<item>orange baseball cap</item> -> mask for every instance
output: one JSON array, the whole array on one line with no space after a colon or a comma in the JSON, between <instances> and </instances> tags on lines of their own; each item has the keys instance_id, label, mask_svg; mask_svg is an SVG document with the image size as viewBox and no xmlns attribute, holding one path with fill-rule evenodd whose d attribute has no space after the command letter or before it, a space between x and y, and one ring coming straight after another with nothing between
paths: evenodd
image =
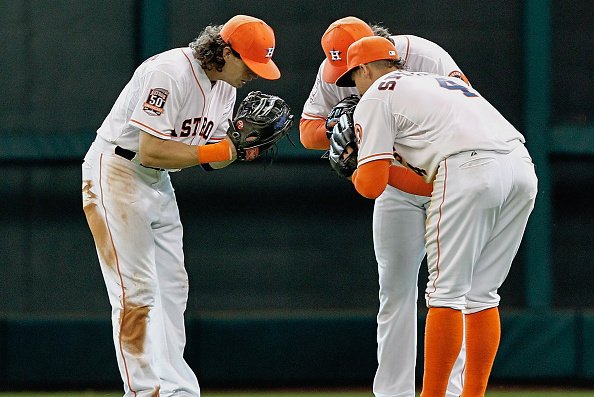
<instances>
[{"instance_id":1,"label":"orange baseball cap","mask_svg":"<svg viewBox=\"0 0 594 397\"><path fill-rule=\"evenodd\" d=\"M332 23L327 29L322 37L321 42L326 58L322 75L325 82L334 84L339 76L347 70L347 61L346 57L348 48L351 44L362 37L373 36L374 34L370 26L359 18L349 16L338 20Z\"/></svg>"},{"instance_id":2,"label":"orange baseball cap","mask_svg":"<svg viewBox=\"0 0 594 397\"><path fill-rule=\"evenodd\" d=\"M273 29L260 19L244 15L237 15L230 19L222 28L220 34L223 40L231 46L233 50L240 54L241 58L248 67L256 74L264 79L273 80L280 78L281 72L272 60L272 56L275 48L275 39Z\"/></svg>"},{"instance_id":3,"label":"orange baseball cap","mask_svg":"<svg viewBox=\"0 0 594 397\"><path fill-rule=\"evenodd\" d=\"M385 38L377 36L365 37L360 39L355 42L348 48L347 57L347 69L337 80L335 84L341 87L353 87L356 85L351 78L352 71L358 66L379 60L398 60L399 56L393 43L389 40Z\"/></svg>"}]
</instances>

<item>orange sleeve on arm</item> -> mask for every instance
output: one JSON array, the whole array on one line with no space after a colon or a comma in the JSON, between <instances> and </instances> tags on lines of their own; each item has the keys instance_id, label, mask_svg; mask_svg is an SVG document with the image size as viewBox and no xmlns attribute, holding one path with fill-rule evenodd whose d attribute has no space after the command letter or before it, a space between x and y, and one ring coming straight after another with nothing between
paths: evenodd
<instances>
[{"instance_id":1,"label":"orange sleeve on arm","mask_svg":"<svg viewBox=\"0 0 594 397\"><path fill-rule=\"evenodd\" d=\"M404 192L411 194L430 197L433 189L433 184L427 182L420 176L409 169L401 166L391 165L389 171L389 179L388 183L392 186Z\"/></svg>"},{"instance_id":2,"label":"orange sleeve on arm","mask_svg":"<svg viewBox=\"0 0 594 397\"><path fill-rule=\"evenodd\" d=\"M367 162L359 167L352 176L352 181L358 193L367 198L375 199L381 195L387 186L389 177L390 160L384 159Z\"/></svg>"},{"instance_id":3,"label":"orange sleeve on arm","mask_svg":"<svg viewBox=\"0 0 594 397\"><path fill-rule=\"evenodd\" d=\"M318 119L310 120L301 118L299 127L300 133L300 140L304 147L308 149L312 149L325 150L329 149L330 142L326 134L325 119Z\"/></svg>"}]
</instances>

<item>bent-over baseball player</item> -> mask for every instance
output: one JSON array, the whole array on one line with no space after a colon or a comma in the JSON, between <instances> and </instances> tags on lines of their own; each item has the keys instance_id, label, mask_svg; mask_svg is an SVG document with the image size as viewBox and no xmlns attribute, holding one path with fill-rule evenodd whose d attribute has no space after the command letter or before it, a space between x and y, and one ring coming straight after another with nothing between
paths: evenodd
<instances>
[{"instance_id":1,"label":"bent-over baseball player","mask_svg":"<svg viewBox=\"0 0 594 397\"><path fill-rule=\"evenodd\" d=\"M187 48L176 48L153 56L138 67L97 132L97 136L85 157L82 169L82 186L83 208L93 237L112 309L113 339L126 397L185 396L199 397L200 391L196 376L182 356L186 342L184 319L189 285L182 247L182 226L174 192L168 171L199 165L208 170L223 168L236 159L238 153L227 134L236 98L236 89L259 76L266 79L279 79L280 71L272 60L275 43L273 30L263 20L239 14L223 25L208 25Z\"/></svg>"},{"instance_id":2,"label":"bent-over baseball player","mask_svg":"<svg viewBox=\"0 0 594 397\"><path fill-rule=\"evenodd\" d=\"M418 274L425 251L424 241L426 210L429 204L432 186L410 170L396 163L390 169L390 180L385 190L375 201L373 215L373 241L379 276L379 309L377 317L377 353L378 365L374 380L373 391L377 397L415 396L415 368L417 349L417 322ZM468 81L450 55L438 45L428 40L412 35L401 35L391 36L385 27L377 25L370 26L360 19L352 16L339 19L328 27L321 40L326 57L319 67L314 86L304 106L300 122L300 139L305 148L328 150L330 144L327 126L331 129L333 120L328 120L329 113L337 103L358 93L354 87L339 87L335 85L336 79L347 70L347 48L357 39L373 35L385 37L394 42L406 70L435 73L445 76L453 76ZM464 365L464 351L462 351L453 371L448 388L448 397L460 396L462 385L461 375Z\"/></svg>"},{"instance_id":3,"label":"bent-over baseball player","mask_svg":"<svg viewBox=\"0 0 594 397\"><path fill-rule=\"evenodd\" d=\"M518 249L537 194L537 180L532 160L524 144L524 137L491 105L475 90L458 79L431 74L402 71L397 50L389 40L381 37L365 37L350 45L347 55L348 70L335 82L339 86L355 86L362 97L355 110L353 131L357 144L357 170L351 175L356 190L365 197L376 198L385 190L389 180L389 170L393 161L398 161L433 185L430 204L428 208L425 236L429 276L425 294L428 311L425 334L425 358L422 397L445 396L450 374L463 344L467 347L462 397L484 396L500 337L499 300L498 289L505 280ZM331 141L333 156L338 152L340 162L349 157L352 148L341 149L341 143L351 135L351 126L341 122L333 130Z\"/></svg>"}]
</instances>

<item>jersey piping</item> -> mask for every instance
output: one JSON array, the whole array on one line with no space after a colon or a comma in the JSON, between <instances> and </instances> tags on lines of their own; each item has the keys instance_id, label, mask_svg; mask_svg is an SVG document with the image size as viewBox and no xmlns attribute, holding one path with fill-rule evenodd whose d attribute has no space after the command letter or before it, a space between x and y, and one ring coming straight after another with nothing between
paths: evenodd
<instances>
[{"instance_id":1,"label":"jersey piping","mask_svg":"<svg viewBox=\"0 0 594 397\"><path fill-rule=\"evenodd\" d=\"M361 164L362 162L366 162L370 161L375 158L380 159L386 158L387 155L389 158L393 158L393 153L385 152L382 153L378 153L367 156L362 158L358 160L358 164Z\"/></svg>"},{"instance_id":2,"label":"jersey piping","mask_svg":"<svg viewBox=\"0 0 594 397\"><path fill-rule=\"evenodd\" d=\"M153 128L143 123L134 119L132 119L131 118L130 123L133 123L143 127L144 128L154 132L158 134L164 136L169 137L172 135L170 134L164 133Z\"/></svg>"},{"instance_id":3,"label":"jersey piping","mask_svg":"<svg viewBox=\"0 0 594 397\"><path fill-rule=\"evenodd\" d=\"M405 55L404 64L407 64L410 52L410 40L408 36L403 36L406 38L407 42L406 54Z\"/></svg>"},{"instance_id":4,"label":"jersey piping","mask_svg":"<svg viewBox=\"0 0 594 397\"><path fill-rule=\"evenodd\" d=\"M126 300L126 291L122 274L120 268L119 259L109 224L107 214L107 210L105 206L104 199L102 177L103 165L103 154L101 154L99 161L99 185L101 200L101 205L103 209L105 221L109 235L116 263L117 270L120 281L122 295L121 300L123 315L125 314ZM120 323L119 334L119 352L121 355L127 382L130 390L137 397L137 391L132 387L126 357L123 350L122 333L123 319Z\"/></svg>"},{"instance_id":5,"label":"jersey piping","mask_svg":"<svg viewBox=\"0 0 594 397\"><path fill-rule=\"evenodd\" d=\"M433 292L427 292L427 298L429 298L437 289L436 285L440 275L441 255L440 227L443 215L443 206L446 198L447 176L448 175L447 168L447 158L444 161L444 173L445 173L442 197L442 201L439 207L439 218L437 224L437 237L436 235L437 243L437 249L436 272L436 276L432 283L433 287Z\"/></svg>"},{"instance_id":6,"label":"jersey piping","mask_svg":"<svg viewBox=\"0 0 594 397\"><path fill-rule=\"evenodd\" d=\"M201 93L203 98L202 117L203 119L205 110L206 102L206 96L203 89L202 88L198 78L194 69L194 66L192 62L189 58L187 54L181 49L182 52L189 64L195 81ZM192 144L193 142L196 137L197 136L194 136L191 141Z\"/></svg>"}]
</instances>

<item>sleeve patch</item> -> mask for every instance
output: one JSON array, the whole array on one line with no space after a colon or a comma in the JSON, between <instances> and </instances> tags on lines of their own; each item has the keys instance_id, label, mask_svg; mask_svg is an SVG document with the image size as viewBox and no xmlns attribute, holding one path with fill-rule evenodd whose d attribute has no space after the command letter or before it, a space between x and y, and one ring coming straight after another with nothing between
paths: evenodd
<instances>
[{"instance_id":1,"label":"sleeve patch","mask_svg":"<svg viewBox=\"0 0 594 397\"><path fill-rule=\"evenodd\" d=\"M164 113L164 109L165 103L169 94L169 91L163 88L154 88L150 90L148 97L143 104L143 111L151 116L159 116Z\"/></svg>"}]
</instances>

